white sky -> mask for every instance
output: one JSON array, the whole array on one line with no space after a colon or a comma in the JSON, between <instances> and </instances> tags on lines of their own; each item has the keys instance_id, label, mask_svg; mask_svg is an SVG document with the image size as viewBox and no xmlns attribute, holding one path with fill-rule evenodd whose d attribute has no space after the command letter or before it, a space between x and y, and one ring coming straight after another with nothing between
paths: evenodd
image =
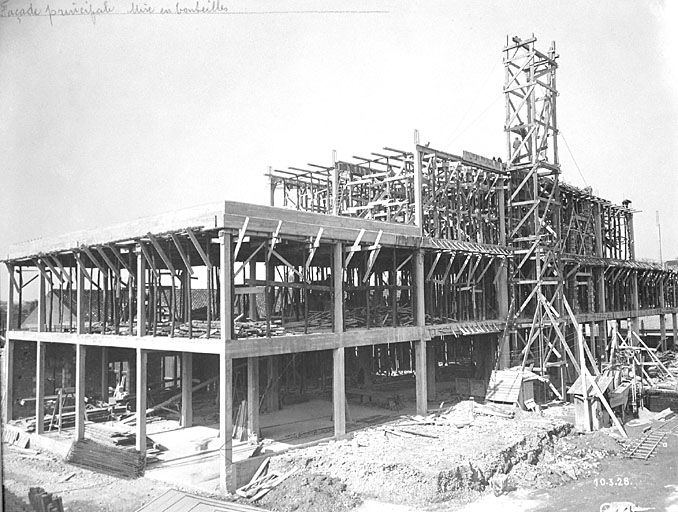
<instances>
[{"instance_id":1,"label":"white sky","mask_svg":"<svg viewBox=\"0 0 678 512\"><path fill-rule=\"evenodd\" d=\"M564 181L579 186L591 185L595 193L618 204L627 197L640 212L635 219L638 258L660 258L655 213L660 210L664 259L678 257L678 58L678 2L626 1L428 1L222 1L232 15L99 16L94 25L89 17L26 18L0 18L0 259L11 243L112 224L193 205L226 199L266 204L268 197L266 167L304 166L308 162L330 165L332 149L344 158L380 150L384 146L411 149L414 127L432 147L458 153L465 149L490 157L505 155L502 49L508 35L537 36L544 51L554 39L560 56L558 122L584 178L580 174L564 143L559 144ZM325 10L387 11L386 13L303 13L235 14L239 12ZM33 8L87 5L73 0L32 0ZM31 0L4 0L9 8L28 6ZM119 11L129 9L128 0L107 0ZM148 5L174 4L175 0L147 0ZM3 298L7 279L2 271Z\"/></svg>"}]
</instances>

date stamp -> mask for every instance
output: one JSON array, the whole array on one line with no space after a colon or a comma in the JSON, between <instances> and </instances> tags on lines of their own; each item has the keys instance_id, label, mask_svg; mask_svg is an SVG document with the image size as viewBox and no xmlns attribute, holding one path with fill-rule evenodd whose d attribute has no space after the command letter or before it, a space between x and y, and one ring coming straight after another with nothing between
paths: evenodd
<instances>
[{"instance_id":1,"label":"date stamp","mask_svg":"<svg viewBox=\"0 0 678 512\"><path fill-rule=\"evenodd\" d=\"M616 477L614 478L596 478L594 481L594 485L597 487L623 487L630 486L631 482L629 477Z\"/></svg>"}]
</instances>

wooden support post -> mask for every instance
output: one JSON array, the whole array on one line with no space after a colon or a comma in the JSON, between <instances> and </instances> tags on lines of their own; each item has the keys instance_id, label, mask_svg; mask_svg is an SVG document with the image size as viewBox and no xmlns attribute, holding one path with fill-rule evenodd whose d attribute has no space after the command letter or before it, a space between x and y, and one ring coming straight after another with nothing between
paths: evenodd
<instances>
[{"instance_id":1,"label":"wooden support post","mask_svg":"<svg viewBox=\"0 0 678 512\"><path fill-rule=\"evenodd\" d=\"M3 352L2 367L2 420L4 424L13 419L13 354L14 343L7 334ZM15 321L13 312L14 296L14 265L5 262L5 266L8 274L6 299L7 303L6 320L6 332L13 330Z\"/></svg>"},{"instance_id":2,"label":"wooden support post","mask_svg":"<svg viewBox=\"0 0 678 512\"><path fill-rule=\"evenodd\" d=\"M146 260L141 249L139 249L137 253L137 312L136 316L137 324L137 336L141 337L146 335L146 310L145 306L146 292Z\"/></svg>"},{"instance_id":3,"label":"wooden support post","mask_svg":"<svg viewBox=\"0 0 678 512\"><path fill-rule=\"evenodd\" d=\"M420 339L415 342L415 363L416 385L416 408L417 414L426 415L428 408L427 379L427 357L425 334L425 312L424 279L424 251L416 248L414 256L414 288L416 309L416 325L420 327Z\"/></svg>"},{"instance_id":4,"label":"wooden support post","mask_svg":"<svg viewBox=\"0 0 678 512\"><path fill-rule=\"evenodd\" d=\"M665 278L661 277L658 283L659 287L659 306L662 311L659 316L660 320L660 344L662 352L667 350L666 327L666 316L663 312L665 307Z\"/></svg>"},{"instance_id":5,"label":"wooden support post","mask_svg":"<svg viewBox=\"0 0 678 512\"><path fill-rule=\"evenodd\" d=\"M631 299L632 303L632 309L630 321L628 328L631 332L635 333L638 335L640 334L638 313L639 309L638 277L638 273L637 270L633 270L631 274L631 291L632 295ZM636 344L633 341L632 344Z\"/></svg>"},{"instance_id":6,"label":"wooden support post","mask_svg":"<svg viewBox=\"0 0 678 512\"><path fill-rule=\"evenodd\" d=\"M148 351L143 349L137 348L136 353L136 409L137 413L136 430L136 448L144 457L146 453L146 428L147 424L145 411L147 410L147 393L148 389L147 382L147 369Z\"/></svg>"},{"instance_id":7,"label":"wooden support post","mask_svg":"<svg viewBox=\"0 0 678 512\"><path fill-rule=\"evenodd\" d=\"M46 285L45 272L43 268L42 263L37 263L40 271L38 278L39 284L38 299L38 303L37 307L38 311L38 324L37 328L38 332L45 332L46 328Z\"/></svg>"},{"instance_id":8,"label":"wooden support post","mask_svg":"<svg viewBox=\"0 0 678 512\"><path fill-rule=\"evenodd\" d=\"M220 452L220 487L222 492L234 493L235 489L235 482L233 466L233 450L232 441L233 419L232 415L233 399L232 379L233 369L233 359L226 351L227 345L233 338L233 272L232 249L232 235L221 230L219 234L220 242L220 316L221 334L220 373L219 405L220 415L220 430L219 435L223 442L223 446Z\"/></svg>"},{"instance_id":9,"label":"wooden support post","mask_svg":"<svg viewBox=\"0 0 678 512\"><path fill-rule=\"evenodd\" d=\"M335 438L340 439L345 437L346 433L346 406L345 383L345 351L344 347L333 349L333 408L334 434Z\"/></svg>"},{"instance_id":10,"label":"wooden support post","mask_svg":"<svg viewBox=\"0 0 678 512\"><path fill-rule=\"evenodd\" d=\"M133 281L132 274L130 271L128 278L128 284L127 288L128 296L128 319L129 335L132 336L134 335L134 325L135 313L133 307L135 296L135 290L132 285Z\"/></svg>"},{"instance_id":11,"label":"wooden support post","mask_svg":"<svg viewBox=\"0 0 678 512\"><path fill-rule=\"evenodd\" d=\"M44 389L45 375L45 352L48 345L44 342L38 341L36 344L36 389L35 393L36 401L35 406L36 434L41 435L44 433L44 401L45 393Z\"/></svg>"},{"instance_id":12,"label":"wooden support post","mask_svg":"<svg viewBox=\"0 0 678 512\"><path fill-rule=\"evenodd\" d=\"M423 201L422 166L421 155L417 147L419 143L419 134L418 130L415 130L414 135L414 150L413 154L414 158L414 209L415 207L414 216L415 225L419 228L419 236L423 236L424 232L423 219Z\"/></svg>"},{"instance_id":13,"label":"wooden support post","mask_svg":"<svg viewBox=\"0 0 678 512\"><path fill-rule=\"evenodd\" d=\"M257 306L257 293L253 293L249 295L249 316L251 321L259 321L259 316ZM249 265L250 271L250 286L256 286L256 270L257 264L256 260L252 260Z\"/></svg>"},{"instance_id":14,"label":"wooden support post","mask_svg":"<svg viewBox=\"0 0 678 512\"><path fill-rule=\"evenodd\" d=\"M332 272L333 284L333 295L332 300L333 304L334 330L335 333L342 333L344 330L344 319L343 288L343 247L341 243L336 243L333 247L333 268Z\"/></svg>"},{"instance_id":15,"label":"wooden support post","mask_svg":"<svg viewBox=\"0 0 678 512\"><path fill-rule=\"evenodd\" d=\"M192 383L193 375L193 354L189 352L182 352L181 369L181 387L182 391L181 406L181 426L184 428L192 427L193 423Z\"/></svg>"},{"instance_id":16,"label":"wooden support post","mask_svg":"<svg viewBox=\"0 0 678 512\"><path fill-rule=\"evenodd\" d=\"M102 401L108 403L109 397L109 382L108 378L109 374L108 370L109 366L108 355L108 347L102 346L101 349L101 393Z\"/></svg>"},{"instance_id":17,"label":"wooden support post","mask_svg":"<svg viewBox=\"0 0 678 512\"><path fill-rule=\"evenodd\" d=\"M75 441L83 440L85 436L85 376L86 346L77 342L75 349L76 349L76 371L75 394Z\"/></svg>"},{"instance_id":18,"label":"wooden support post","mask_svg":"<svg viewBox=\"0 0 678 512\"><path fill-rule=\"evenodd\" d=\"M248 435L249 439L258 441L259 437L259 385L259 358L255 356L247 358L247 379L248 383L247 390L247 399L248 409L247 413L248 423Z\"/></svg>"},{"instance_id":19,"label":"wooden support post","mask_svg":"<svg viewBox=\"0 0 678 512\"><path fill-rule=\"evenodd\" d=\"M340 200L339 193L340 195L339 179L340 181L339 171L337 163L337 151L333 149L332 156L333 167L332 172L332 215L339 215L340 211Z\"/></svg>"},{"instance_id":20,"label":"wooden support post","mask_svg":"<svg viewBox=\"0 0 678 512\"><path fill-rule=\"evenodd\" d=\"M672 321L673 341L673 345L674 347L678 346L678 332L677 313L672 313Z\"/></svg>"}]
</instances>

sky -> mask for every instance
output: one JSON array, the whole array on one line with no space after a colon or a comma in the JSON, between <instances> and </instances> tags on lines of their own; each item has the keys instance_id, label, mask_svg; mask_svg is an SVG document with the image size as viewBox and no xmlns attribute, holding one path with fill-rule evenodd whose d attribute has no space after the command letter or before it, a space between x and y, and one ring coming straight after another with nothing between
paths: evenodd
<instances>
[{"instance_id":1,"label":"sky","mask_svg":"<svg viewBox=\"0 0 678 512\"><path fill-rule=\"evenodd\" d=\"M557 117L561 132L560 155L563 181L579 187L591 186L596 194L617 204L628 198L635 209L636 257L660 260L656 211L660 217L663 259L678 257L678 1L397 1L197 0L202 8L218 2L229 11L215 14L177 14L177 8L196 7L196 0L154 0L136 3L139 8L170 9L170 14L122 15L132 7L130 0L0 0L0 252L1 260L12 243L100 227L213 201L234 200L265 204L268 200L267 168L331 163L333 149L343 160L389 147L412 150L414 129L418 129L422 143L458 154L465 150L488 156L505 156L502 50L508 36L535 37L544 52L554 40L559 56ZM109 15L62 16L59 9L109 9ZM4 299L7 279L3 269L0 285Z\"/></svg>"}]
</instances>

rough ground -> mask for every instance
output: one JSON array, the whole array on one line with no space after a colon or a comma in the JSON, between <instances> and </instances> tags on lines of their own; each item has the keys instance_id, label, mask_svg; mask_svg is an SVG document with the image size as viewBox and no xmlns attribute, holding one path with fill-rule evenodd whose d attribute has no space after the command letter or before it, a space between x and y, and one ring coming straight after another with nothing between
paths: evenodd
<instances>
[{"instance_id":1,"label":"rough ground","mask_svg":"<svg viewBox=\"0 0 678 512\"><path fill-rule=\"evenodd\" d=\"M272 469L282 472L296 467L294 474L256 504L268 510L309 512L321 510L344 511L390 510L391 504L407 505L408 510L456 510L474 501L483 509L486 500L508 512L511 496L516 510L527 510L525 503L547 503L545 510L565 499L575 504L577 496L560 491L576 485L579 493L584 490L591 492L595 476L629 466L629 461L620 457L621 444L605 431L584 435L576 434L561 414L572 410L555 408L542 415L517 411L513 419L481 415L469 416L463 402L445 417L407 418L354 433L353 439L326 442L309 448L291 451L272 459ZM5 510L21 510L18 498L26 504L29 487L39 486L62 497L68 512L131 512L167 490L163 484L148 479L124 480L91 472L68 464L51 455L3 445L4 484L9 492ZM508 474L508 488L518 490L497 498L492 494L489 483L493 476ZM384 503L380 509L360 504L366 500L371 506L375 500ZM532 501L516 501L520 493L528 493ZM667 478L676 480L675 461ZM651 472L653 462L643 462L643 467Z\"/></svg>"},{"instance_id":2,"label":"rough ground","mask_svg":"<svg viewBox=\"0 0 678 512\"><path fill-rule=\"evenodd\" d=\"M125 480L97 473L68 464L58 457L45 452L37 453L33 450L25 450L3 443L3 473L6 498L6 508L7 512L22 511L19 507L22 501L28 511L33 509L28 506L28 494L30 487L42 487L47 491L62 497L64 508L71 512L133 512L166 490L167 486L142 478L135 480Z\"/></svg>"},{"instance_id":3,"label":"rough ground","mask_svg":"<svg viewBox=\"0 0 678 512\"><path fill-rule=\"evenodd\" d=\"M356 433L352 439L325 443L314 447L292 451L275 458L272 466L281 472L296 468L296 475L317 474L330 475L346 484L346 493L387 502L422 507L485 489L493 475L507 473L519 463L534 464L540 460L543 450L571 430L571 425L559 418L541 417L518 413L519 417L508 419L477 415L469 425L459 428L447 422L405 419L382 426ZM285 489L276 488L268 495L274 503L285 494ZM298 503L298 510L315 510Z\"/></svg>"}]
</instances>

